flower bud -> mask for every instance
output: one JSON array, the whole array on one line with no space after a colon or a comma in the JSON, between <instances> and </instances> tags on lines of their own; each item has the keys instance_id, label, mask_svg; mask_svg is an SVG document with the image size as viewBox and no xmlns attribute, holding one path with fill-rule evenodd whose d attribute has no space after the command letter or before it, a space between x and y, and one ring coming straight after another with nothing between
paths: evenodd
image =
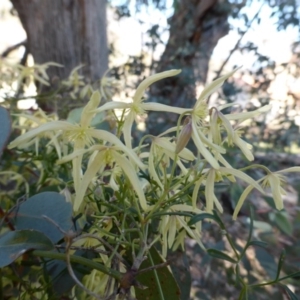
<instances>
[{"instance_id":1,"label":"flower bud","mask_svg":"<svg viewBox=\"0 0 300 300\"><path fill-rule=\"evenodd\" d=\"M185 124L182 129L177 140L175 152L177 154L181 152L186 146L190 139L192 134L192 124L190 118L186 118L185 120Z\"/></svg>"}]
</instances>

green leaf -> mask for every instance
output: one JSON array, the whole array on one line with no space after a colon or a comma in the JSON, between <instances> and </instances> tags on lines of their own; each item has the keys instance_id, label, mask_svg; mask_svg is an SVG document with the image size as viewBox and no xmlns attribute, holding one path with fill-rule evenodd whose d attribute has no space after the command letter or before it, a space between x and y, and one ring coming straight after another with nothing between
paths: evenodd
<instances>
[{"instance_id":1,"label":"green leaf","mask_svg":"<svg viewBox=\"0 0 300 300\"><path fill-rule=\"evenodd\" d=\"M282 266L284 262L286 253L284 249L281 253L278 263L277 271L275 279L277 281L280 275L280 272L282 268Z\"/></svg>"},{"instance_id":2,"label":"green leaf","mask_svg":"<svg viewBox=\"0 0 300 300\"><path fill-rule=\"evenodd\" d=\"M237 263L235 259L234 259L228 255L218 250L214 249L208 249L207 252L210 256L220 259L229 261L233 263Z\"/></svg>"},{"instance_id":3,"label":"green leaf","mask_svg":"<svg viewBox=\"0 0 300 300\"><path fill-rule=\"evenodd\" d=\"M136 279L139 282L147 288L143 290L135 287L136 299L158 300L162 300L160 296L159 289L156 280L154 270L152 270L138 275ZM168 267L157 268L156 270L161 287L163 294L165 300L173 299L178 300L180 299L180 290L173 275L170 271ZM164 262L160 255L154 247L152 247L149 252L153 261L154 265L160 264ZM143 262L140 269L140 270L153 266L149 258Z\"/></svg>"},{"instance_id":4,"label":"green leaf","mask_svg":"<svg viewBox=\"0 0 300 300\"><path fill-rule=\"evenodd\" d=\"M15 220L15 225L16 229L32 229L40 231L43 233L54 243L58 242L63 237L63 233L53 224L44 218L43 215L44 215L51 219L65 231L71 230L72 224L72 205L65 200L64 196L58 193L54 192L43 192L32 197L21 203L16 213Z\"/></svg>"},{"instance_id":5,"label":"green leaf","mask_svg":"<svg viewBox=\"0 0 300 300\"><path fill-rule=\"evenodd\" d=\"M6 144L11 132L11 121L10 116L8 112L5 108L0 106L0 157L1 157L3 150Z\"/></svg>"},{"instance_id":6,"label":"green leaf","mask_svg":"<svg viewBox=\"0 0 300 300\"><path fill-rule=\"evenodd\" d=\"M216 210L215 208L213 211L213 214L216 219L217 224L218 223L222 230L226 230L225 224L224 224L217 211Z\"/></svg>"},{"instance_id":7,"label":"green leaf","mask_svg":"<svg viewBox=\"0 0 300 300\"><path fill-rule=\"evenodd\" d=\"M191 275L189 261L187 254L184 252L178 250L168 255L168 258L177 263L171 263L170 266L173 274L179 287L181 292L180 297L181 300L184 300L189 299L190 295L191 288L191 284L192 280Z\"/></svg>"},{"instance_id":8,"label":"green leaf","mask_svg":"<svg viewBox=\"0 0 300 300\"><path fill-rule=\"evenodd\" d=\"M293 228L292 225L288 219L287 213L283 211L277 211L275 212L273 214L273 212L269 214L269 217L272 222L284 233L290 236L292 236L293 232Z\"/></svg>"},{"instance_id":9,"label":"green leaf","mask_svg":"<svg viewBox=\"0 0 300 300\"><path fill-rule=\"evenodd\" d=\"M254 228L258 229L263 232L272 232L272 226L268 223L261 221L253 221L253 224Z\"/></svg>"},{"instance_id":10,"label":"green leaf","mask_svg":"<svg viewBox=\"0 0 300 300\"><path fill-rule=\"evenodd\" d=\"M252 206L250 206L250 222L249 233L247 241L248 246L250 242L252 237L253 231L253 227L254 215L254 211Z\"/></svg>"},{"instance_id":11,"label":"green leaf","mask_svg":"<svg viewBox=\"0 0 300 300\"><path fill-rule=\"evenodd\" d=\"M266 272L269 276L270 278L274 278L276 277L277 269L277 264L273 256L272 256L265 250L261 248L255 248L256 259L259 261L260 265L264 268Z\"/></svg>"},{"instance_id":12,"label":"green leaf","mask_svg":"<svg viewBox=\"0 0 300 300\"><path fill-rule=\"evenodd\" d=\"M276 209L275 203L273 197L272 197L267 196L263 197L268 204L268 205L274 209Z\"/></svg>"},{"instance_id":13,"label":"green leaf","mask_svg":"<svg viewBox=\"0 0 300 300\"><path fill-rule=\"evenodd\" d=\"M53 243L42 233L38 231L32 230L22 230L18 231L12 231L5 234L0 237L0 267L6 266L10 264L27 251L35 249L40 250L52 250L54 247Z\"/></svg>"},{"instance_id":14,"label":"green leaf","mask_svg":"<svg viewBox=\"0 0 300 300\"><path fill-rule=\"evenodd\" d=\"M294 278L295 276L298 280L300 276L300 271L297 272L295 272L280 278L277 280L280 281L285 280L289 278Z\"/></svg>"},{"instance_id":15,"label":"green leaf","mask_svg":"<svg viewBox=\"0 0 300 300\"><path fill-rule=\"evenodd\" d=\"M203 221L205 219L211 219L217 221L218 221L216 217L212 214L206 213L203 213L196 215L192 217L188 223L189 226L193 225L198 222L201 221Z\"/></svg>"},{"instance_id":16,"label":"green leaf","mask_svg":"<svg viewBox=\"0 0 300 300\"><path fill-rule=\"evenodd\" d=\"M49 276L51 286L54 293L58 300L64 293L69 292L73 287L76 283L70 275L67 269L67 265L65 261L55 260L49 260L46 265L45 271L47 272L47 276ZM92 268L84 266L84 265L76 263L72 263L72 267L75 274L77 278L81 281L83 277L91 272ZM76 255L83 256L84 252L79 252L79 254L77 250Z\"/></svg>"},{"instance_id":17,"label":"green leaf","mask_svg":"<svg viewBox=\"0 0 300 300\"><path fill-rule=\"evenodd\" d=\"M299 300L298 296L291 291L288 287L289 286L283 285L283 287L288 295L290 300Z\"/></svg>"},{"instance_id":18,"label":"green leaf","mask_svg":"<svg viewBox=\"0 0 300 300\"><path fill-rule=\"evenodd\" d=\"M263 241L250 241L248 245L251 246L256 246L264 248L266 248L268 245L269 244Z\"/></svg>"}]
</instances>

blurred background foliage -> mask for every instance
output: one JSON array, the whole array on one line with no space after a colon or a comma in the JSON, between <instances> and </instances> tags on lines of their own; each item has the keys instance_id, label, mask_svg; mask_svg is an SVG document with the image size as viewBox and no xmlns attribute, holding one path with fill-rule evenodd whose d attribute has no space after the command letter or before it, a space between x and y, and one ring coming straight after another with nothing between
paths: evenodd
<instances>
[{"instance_id":1,"label":"blurred background foliage","mask_svg":"<svg viewBox=\"0 0 300 300\"><path fill-rule=\"evenodd\" d=\"M268 103L272 104L272 110L263 118L256 119L248 126L247 137L255 147L255 159L273 170L300 164L299 146L300 106L300 2L296 0L206 0L112 0L102 3L101 9L106 11L106 15L99 14L109 26L97 29L107 31L108 41L96 46L101 48L107 58L102 58L102 71L96 75L84 68L88 64L94 65L96 57L74 59L71 63L52 58L58 58L67 50L58 48L51 40L56 33L63 35L64 31L58 23L50 25L54 28L52 34L47 35L46 26L37 27L41 31L33 33L31 27L37 19L31 18L30 4L22 8L22 1L12 0L14 7L7 1L1 7L1 32L9 32L19 15L26 31L15 35L13 43L1 40L0 81L1 105L16 113L24 109L25 99L28 113L33 114L37 112L37 104L50 114L57 112L65 118L70 108L80 107L88 100L92 88L106 89L107 99L129 100L135 86L147 75L173 68L183 69L181 75L156 83L150 90L147 96L149 100L184 107L192 107L203 86L215 78L237 66L242 66L241 70L225 83L221 90L208 99L211 106L227 103L235 103L231 110L253 109ZM299 175L295 174L287 179L288 191L285 201L285 211L279 212L275 210L271 197L266 199L273 208L264 206L261 197L254 194L250 200L255 207L254 238L268 243L266 249L250 247L243 263L243 272L250 282L273 277L282 249L286 249L286 259L283 269L284 274L300 270L300 226ZM187 253L178 255L178 268L183 273L191 267L191 299L237 299L240 288L235 285L233 264L212 258L195 245L187 241ZM41 154L32 158L33 153L24 150L20 159L13 150L4 150L1 162L1 170L11 170L23 175L29 183L40 177L39 166L29 164L43 164L44 175L38 185L30 185L30 195L43 191L55 190L61 183L55 181L56 173L66 174L70 170L61 170L62 166L53 168L56 157L49 157L45 163ZM249 228L249 210L245 207L236 223L231 220L232 210L244 187L240 185L218 187L219 196L227 210L223 220L230 235L241 248L245 244ZM135 138L142 136L147 130L154 135L176 124L175 116L153 112L137 125ZM206 246L230 252L223 233L218 226L209 222L203 222L203 239ZM19 202L25 193L25 187L19 179L12 183L2 176L0 181L2 191L1 208L6 212L16 201L15 194L11 198L9 190L18 189ZM254 291L251 299L289 299L288 292L279 285ZM49 51L43 51L44 57L36 56L30 38L35 33L40 40L48 38ZM66 77L57 71L60 67L47 65L51 71L45 75L40 67L34 70L34 62L40 66L50 61L64 65ZM244 158L233 152L226 157L234 167L242 166ZM300 298L300 278L290 279L289 286ZM78 9L79 2L70 1L69 7L61 0L61 10ZM259 176L260 170L252 170L252 176ZM12 89L7 85L7 81L13 82ZM41 5L37 13L42 13L44 9ZM19 68L13 67L13 63L20 63ZM102 77L106 68L108 77ZM77 23L86 22L82 19L77 19ZM74 47L82 47L74 41ZM96 36L97 30L89 34ZM76 32L68 34L76 36Z\"/></svg>"}]
</instances>

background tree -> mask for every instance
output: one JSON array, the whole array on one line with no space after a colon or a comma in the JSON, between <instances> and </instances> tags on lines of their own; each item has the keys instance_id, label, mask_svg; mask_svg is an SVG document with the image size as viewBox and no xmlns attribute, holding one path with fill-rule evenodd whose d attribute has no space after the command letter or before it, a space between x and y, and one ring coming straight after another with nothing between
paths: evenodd
<instances>
[{"instance_id":1,"label":"background tree","mask_svg":"<svg viewBox=\"0 0 300 300\"><path fill-rule=\"evenodd\" d=\"M35 63L40 64L51 61L61 64L63 68L53 67L49 68L48 73L51 83L67 78L72 70L79 65L84 65L80 72L88 82L99 80L108 68L108 54L106 24L106 0L76 1L60 0L56 1L48 0L41 1L37 0L26 2L18 0L12 0L14 7L18 13L22 24L27 34L26 51L33 56ZM51 103L43 104L43 108L51 109Z\"/></svg>"},{"instance_id":2,"label":"background tree","mask_svg":"<svg viewBox=\"0 0 300 300\"><path fill-rule=\"evenodd\" d=\"M237 53L253 53L257 58L251 70L244 72L255 79L250 94L257 94L260 101L270 102L270 96L267 91L270 85L281 71L277 69L278 65L265 54L261 54L255 41L250 41L244 38L254 23L258 24L261 19L259 7L254 17L250 17L243 9L257 4L269 7L271 12L269 17L274 19L274 23L279 31L292 27L299 28L299 17L297 0L282 1L234 0L187 0L173 1L173 14L169 20L169 38L166 43L160 39L160 24L155 24L147 32L151 41L146 46L154 49L159 43L164 45L165 49L159 60L153 60L150 65L144 64L144 55L137 57L131 57L126 66L134 74L139 75L141 80L145 73L159 72L171 68L179 68L183 70L180 76L157 83L150 91L151 101L162 102L176 106L189 107L194 103L196 96L195 89L197 85L205 83L213 51L221 38L228 34L229 28L236 31L240 37L232 48L224 62L216 72L216 77L220 75L232 57ZM62 64L64 68L49 68L50 79L63 79L67 77L72 69L81 64L86 65L80 72L88 82L99 79L108 67L108 54L106 36L106 4L105 0L97 1L54 1L46 0L42 3L37 0L28 3L18 0L11 0L19 15L28 37L27 44L27 51L33 55L36 63L41 63L52 61ZM160 128L175 124L174 116L170 114L167 119L158 113L150 113L147 126L153 134L157 133L155 127L158 123ZM109 4L120 18L134 16L135 12L130 9L127 2L111 0ZM135 6L136 12L147 6L155 7L163 11L166 7L166 0L154 0L150 1L138 0ZM299 48L296 40L293 48L294 60L285 63L284 69L297 77L298 64L297 60ZM234 84L225 84L224 89L224 95L227 101L232 101L237 91ZM292 91L290 95L296 101L297 96ZM114 50L113 43L110 50Z\"/></svg>"}]
</instances>

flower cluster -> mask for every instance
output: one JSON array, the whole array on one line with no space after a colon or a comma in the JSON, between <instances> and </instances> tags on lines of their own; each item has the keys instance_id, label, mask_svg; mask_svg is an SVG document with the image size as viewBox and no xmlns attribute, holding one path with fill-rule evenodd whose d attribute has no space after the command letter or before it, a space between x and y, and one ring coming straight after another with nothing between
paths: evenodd
<instances>
[{"instance_id":1,"label":"flower cluster","mask_svg":"<svg viewBox=\"0 0 300 300\"><path fill-rule=\"evenodd\" d=\"M271 107L267 105L250 112L226 114L222 111L230 105L208 107L207 98L218 89L236 70L210 83L202 92L193 107L189 109L164 105L145 101L144 95L147 88L159 80L180 74L180 70L171 70L150 76L140 83L130 103L115 101L106 102L101 105L101 98L109 100L107 92L102 92L110 81L103 82L102 90L94 92L82 112L80 122L75 125L67 121L46 119L47 123L36 122L36 127L28 131L11 142L10 148L17 147L22 148L35 144L37 150L41 136L49 139L48 148L56 150L58 157L58 164L72 163L72 176L74 192L71 198L75 212L84 212L92 207L105 214L108 208L116 209L114 216L121 211L124 215L133 214L129 227L121 230L118 245L135 243L126 239L126 231L138 231L143 242L147 241L148 225L156 226L151 244L158 242L162 243L162 253L165 257L169 248L175 249L183 244L185 236L193 238L202 248L201 237L201 223L199 222L193 227L189 226L189 220L193 215L205 212L212 213L213 209L223 212L222 204L215 193L215 183L244 181L247 185L238 202L233 217L235 219L241 207L251 191L255 189L262 193L270 187L277 209L283 209L283 172L299 172L300 168L296 167L277 172L272 172L264 167L267 175L261 179L255 180L243 171L232 167L225 157L226 152L232 147L238 147L248 161L253 161L252 146L242 138L243 121L269 111ZM145 136L136 149L132 144L132 127L138 116L143 115L149 111L162 111L179 115L178 127L171 128L158 136ZM121 119L116 119L116 134L92 125L93 118L100 113L110 113L114 109L122 110ZM75 70L72 76L73 83L79 88L83 85ZM114 226L104 229L99 227L105 235L110 236L115 234L110 232ZM186 147L192 140L198 152L194 153ZM119 224L117 216L113 223L119 228L125 228L126 222ZM102 278L96 271L91 275L98 282ZM109 202L104 196L106 189L109 189L110 195ZM201 192L205 197L205 204L199 200ZM137 228L132 228L132 222ZM160 223L154 223L158 219Z\"/></svg>"}]
</instances>

